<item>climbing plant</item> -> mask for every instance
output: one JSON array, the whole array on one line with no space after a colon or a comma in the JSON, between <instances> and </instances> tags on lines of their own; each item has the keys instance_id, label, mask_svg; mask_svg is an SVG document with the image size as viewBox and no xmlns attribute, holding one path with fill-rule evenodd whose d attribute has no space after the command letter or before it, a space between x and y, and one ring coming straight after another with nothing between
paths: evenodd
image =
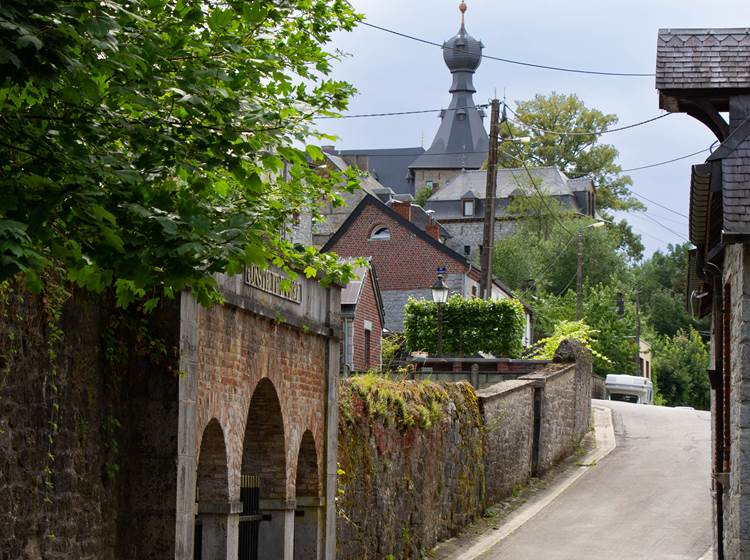
<instances>
[{"instance_id":1,"label":"climbing plant","mask_svg":"<svg viewBox=\"0 0 750 560\"><path fill-rule=\"evenodd\" d=\"M487 300L475 298L466 299L458 295L453 295L444 305L442 315L443 353L475 354L479 352L485 352L504 357L519 357L523 349L522 341L525 329L525 318L523 305L516 299ZM437 304L427 300L417 300L411 297L407 304L405 314L404 333L408 348L412 351L436 352L439 326Z\"/></svg>"},{"instance_id":2,"label":"climbing plant","mask_svg":"<svg viewBox=\"0 0 750 560\"><path fill-rule=\"evenodd\" d=\"M189 287L202 304L220 300L213 273L238 273L245 265L273 263L295 277L298 270L311 277L322 271L328 280L348 275L352 265L338 263L336 257L293 245L289 240L294 215L309 213L317 217L319 204L340 204L339 187L352 188L357 180L351 175L319 176L314 168L324 155L311 141L325 138L314 130L313 118L332 115L345 108L353 87L329 77L339 51L325 46L336 31L351 30L359 18L347 0L293 0L278 2L179 0L82 0L68 3L55 0L10 0L0 3L0 189L0 281L21 273L34 291L42 290L41 271L58 261L73 284L97 292L113 286L120 306L145 298L153 309L160 298Z\"/></svg>"}]
</instances>

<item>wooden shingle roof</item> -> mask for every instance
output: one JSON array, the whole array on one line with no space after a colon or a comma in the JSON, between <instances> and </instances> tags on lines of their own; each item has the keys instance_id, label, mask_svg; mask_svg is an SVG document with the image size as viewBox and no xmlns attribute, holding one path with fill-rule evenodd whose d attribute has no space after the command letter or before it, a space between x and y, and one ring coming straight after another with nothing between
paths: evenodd
<instances>
[{"instance_id":1,"label":"wooden shingle roof","mask_svg":"<svg viewBox=\"0 0 750 560\"><path fill-rule=\"evenodd\" d=\"M661 90L750 88L750 28L731 28L727 29L660 29L658 38L656 71L656 88Z\"/></svg>"}]
</instances>

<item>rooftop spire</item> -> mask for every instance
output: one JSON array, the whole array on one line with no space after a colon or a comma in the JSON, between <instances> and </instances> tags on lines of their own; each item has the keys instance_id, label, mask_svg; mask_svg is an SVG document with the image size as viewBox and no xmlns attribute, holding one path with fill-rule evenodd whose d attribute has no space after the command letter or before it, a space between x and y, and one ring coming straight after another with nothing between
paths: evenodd
<instances>
[{"instance_id":1,"label":"rooftop spire","mask_svg":"<svg viewBox=\"0 0 750 560\"><path fill-rule=\"evenodd\" d=\"M467 9L467 7L464 1L465 0L462 0L459 6L459 9L461 13L461 24L463 27L464 23L464 15Z\"/></svg>"}]
</instances>

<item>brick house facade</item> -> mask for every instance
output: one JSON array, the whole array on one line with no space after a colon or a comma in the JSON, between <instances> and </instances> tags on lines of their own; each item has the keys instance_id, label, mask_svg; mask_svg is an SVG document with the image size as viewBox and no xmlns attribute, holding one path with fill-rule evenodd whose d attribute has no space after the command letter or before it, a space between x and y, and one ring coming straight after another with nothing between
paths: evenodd
<instances>
[{"instance_id":1,"label":"brick house facade","mask_svg":"<svg viewBox=\"0 0 750 560\"><path fill-rule=\"evenodd\" d=\"M357 278L348 284L342 292L341 309L343 338L342 339L342 367L343 371L363 372L373 368L378 369L382 364L382 333L384 326L384 313L377 275L371 263L366 267L358 267L355 271Z\"/></svg>"},{"instance_id":2,"label":"brick house facade","mask_svg":"<svg viewBox=\"0 0 750 560\"><path fill-rule=\"evenodd\" d=\"M444 277L452 293L467 297L477 296L479 291L480 270L467 259L441 242L439 224L433 221L420 228L411 221L411 203L394 201L391 206L384 204L374 197L366 196L324 247L323 251L332 251L343 257L369 257L377 272L385 313L385 326L389 331L399 332L403 330L404 308L409 297L431 299L431 286L435 281L438 267L444 271ZM493 298L513 298L511 290L495 279L492 290ZM531 340L531 311L527 309L526 341Z\"/></svg>"}]
</instances>

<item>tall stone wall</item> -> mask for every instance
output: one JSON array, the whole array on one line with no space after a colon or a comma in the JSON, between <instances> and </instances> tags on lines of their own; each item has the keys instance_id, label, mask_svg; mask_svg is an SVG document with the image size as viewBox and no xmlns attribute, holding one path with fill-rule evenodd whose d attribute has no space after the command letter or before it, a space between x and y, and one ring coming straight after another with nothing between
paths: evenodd
<instances>
[{"instance_id":1,"label":"tall stone wall","mask_svg":"<svg viewBox=\"0 0 750 560\"><path fill-rule=\"evenodd\" d=\"M515 486L525 483L532 476L533 432L534 416L533 412L534 382L523 380L508 380L490 386L477 393L485 422L484 453L487 503L494 503L509 495Z\"/></svg>"},{"instance_id":2,"label":"tall stone wall","mask_svg":"<svg viewBox=\"0 0 750 560\"><path fill-rule=\"evenodd\" d=\"M339 496L337 501L338 517L338 559L343 560L383 559L390 553L396 558L420 558L422 551L455 534L481 511L483 503L482 421L473 389L467 383L444 385L406 381L393 385L358 386L357 377L342 382L339 433ZM420 407L427 416L409 422L399 410L420 416Z\"/></svg>"},{"instance_id":3,"label":"tall stone wall","mask_svg":"<svg viewBox=\"0 0 750 560\"><path fill-rule=\"evenodd\" d=\"M149 323L138 321L115 309L106 296L101 298L66 289L50 281L45 292L35 297L13 282L0 285L0 556L1 560L147 558L168 557L174 540L173 527L165 527L159 512L174 505L175 464L165 456L177 446L163 428L171 405L162 401L166 393L176 400L176 374L148 355L168 358L176 349L176 330L168 327L173 309L159 311ZM143 542L156 544L156 556L143 553ZM159 321L165 329L153 328Z\"/></svg>"},{"instance_id":4,"label":"tall stone wall","mask_svg":"<svg viewBox=\"0 0 750 560\"><path fill-rule=\"evenodd\" d=\"M427 381L397 381L371 376L349 378L341 387L339 434L339 496L337 501L338 523L338 559L382 559L391 553L395 558L418 558L439 540L451 536L490 505L508 496L516 485L525 484L536 469L541 472L572 453L589 427L591 390L591 355L580 344L563 342L555 358L556 362L522 378L500 382L476 392L468 383L438 383ZM540 414L538 435L535 439L535 397Z\"/></svg>"},{"instance_id":5,"label":"tall stone wall","mask_svg":"<svg viewBox=\"0 0 750 560\"><path fill-rule=\"evenodd\" d=\"M748 321L750 301L750 251L745 244L735 244L727 247L724 260L724 283L730 287L730 330L729 334L730 362L729 418L730 428L730 465L728 483L724 490L723 504L724 508L724 550L726 558L744 558L750 555L750 502L748 486L750 482L750 463L747 459L748 438L746 426L750 425L750 393L746 390L750 382L750 373L748 369L748 336L750 332ZM715 352L723 353L719 347Z\"/></svg>"}]
</instances>

